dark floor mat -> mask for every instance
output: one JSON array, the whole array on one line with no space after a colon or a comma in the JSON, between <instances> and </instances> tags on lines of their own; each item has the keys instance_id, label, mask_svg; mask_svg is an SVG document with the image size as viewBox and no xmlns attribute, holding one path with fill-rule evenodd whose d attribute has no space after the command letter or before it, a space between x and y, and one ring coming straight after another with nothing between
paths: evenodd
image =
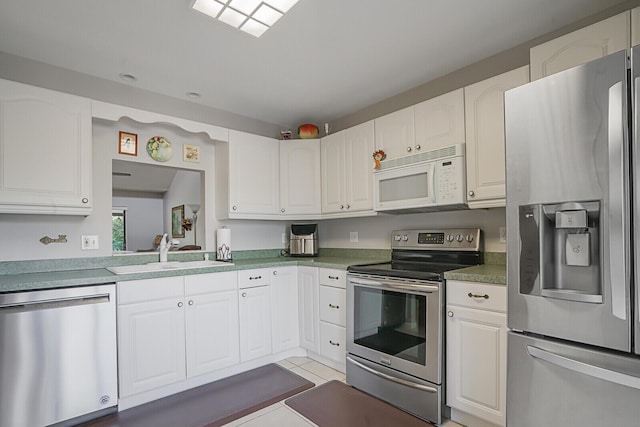
<instances>
[{"instance_id":1,"label":"dark floor mat","mask_svg":"<svg viewBox=\"0 0 640 427\"><path fill-rule=\"evenodd\" d=\"M199 387L114 414L80 425L84 427L218 427L256 411L314 386L313 383L275 364L270 364Z\"/></svg>"},{"instance_id":2,"label":"dark floor mat","mask_svg":"<svg viewBox=\"0 0 640 427\"><path fill-rule=\"evenodd\" d=\"M387 427L391 426L414 427L434 427L433 425L409 414L385 402L373 397L339 381L334 380L286 400L285 404L316 424L321 427Z\"/></svg>"}]
</instances>

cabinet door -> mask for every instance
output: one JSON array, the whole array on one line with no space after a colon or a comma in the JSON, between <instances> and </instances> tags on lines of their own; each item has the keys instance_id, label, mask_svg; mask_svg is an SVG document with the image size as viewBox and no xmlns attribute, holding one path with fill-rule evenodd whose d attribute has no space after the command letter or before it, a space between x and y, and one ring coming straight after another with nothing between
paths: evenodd
<instances>
[{"instance_id":1,"label":"cabinet door","mask_svg":"<svg viewBox=\"0 0 640 427\"><path fill-rule=\"evenodd\" d=\"M287 267L277 268L272 271L271 292L272 326L272 337L273 353L276 353L298 347L299 342L298 278L297 267Z\"/></svg>"},{"instance_id":2,"label":"cabinet door","mask_svg":"<svg viewBox=\"0 0 640 427\"><path fill-rule=\"evenodd\" d=\"M464 101L464 90L461 88L452 92L425 101L414 106L415 124L415 152L426 151L437 149L465 142Z\"/></svg>"},{"instance_id":3,"label":"cabinet door","mask_svg":"<svg viewBox=\"0 0 640 427\"><path fill-rule=\"evenodd\" d=\"M298 267L299 314L300 336L300 345L306 349L318 353L319 349L319 292L318 269L314 267Z\"/></svg>"},{"instance_id":4,"label":"cabinet door","mask_svg":"<svg viewBox=\"0 0 640 427\"><path fill-rule=\"evenodd\" d=\"M279 141L271 138L230 130L229 135L229 191L230 217L234 214L279 214Z\"/></svg>"},{"instance_id":5,"label":"cabinet door","mask_svg":"<svg viewBox=\"0 0 640 427\"><path fill-rule=\"evenodd\" d=\"M152 302L123 305L118 307L118 353L120 398L125 397L177 382L186 379L185 362L185 329L183 299L172 298Z\"/></svg>"},{"instance_id":6,"label":"cabinet door","mask_svg":"<svg viewBox=\"0 0 640 427\"><path fill-rule=\"evenodd\" d=\"M468 203L470 207L485 207L504 206L505 200L505 144L504 121L504 91L525 84L528 80L528 65L500 75L482 81L464 88L466 127L466 154Z\"/></svg>"},{"instance_id":7,"label":"cabinet door","mask_svg":"<svg viewBox=\"0 0 640 427\"><path fill-rule=\"evenodd\" d=\"M631 10L631 48L640 44L640 7L637 7Z\"/></svg>"},{"instance_id":8,"label":"cabinet door","mask_svg":"<svg viewBox=\"0 0 640 427\"><path fill-rule=\"evenodd\" d=\"M345 327L338 326L324 322L320 322L320 337L321 341L320 346L320 354L326 357L342 364L346 364L346 332Z\"/></svg>"},{"instance_id":9,"label":"cabinet door","mask_svg":"<svg viewBox=\"0 0 640 427\"><path fill-rule=\"evenodd\" d=\"M590 61L630 47L630 12L627 11L607 19L580 29L537 46L530 49L531 80L536 80Z\"/></svg>"},{"instance_id":10,"label":"cabinet door","mask_svg":"<svg viewBox=\"0 0 640 427\"><path fill-rule=\"evenodd\" d=\"M326 286L320 286L319 295L320 306L319 313L320 320L344 327L346 326L346 290L341 288L337 288Z\"/></svg>"},{"instance_id":11,"label":"cabinet door","mask_svg":"<svg viewBox=\"0 0 640 427\"><path fill-rule=\"evenodd\" d=\"M187 376L192 377L234 365L239 363L238 292L234 290L186 297L186 309L185 313L186 325L186 342Z\"/></svg>"},{"instance_id":12,"label":"cabinet door","mask_svg":"<svg viewBox=\"0 0 640 427\"><path fill-rule=\"evenodd\" d=\"M414 153L415 138L414 127L414 107L412 106L375 119L375 135L376 147L386 152L387 159L391 159L406 156Z\"/></svg>"},{"instance_id":13,"label":"cabinet door","mask_svg":"<svg viewBox=\"0 0 640 427\"><path fill-rule=\"evenodd\" d=\"M447 405L478 417L500 426L505 426L506 390L506 337L507 333L506 314L451 305L447 305L447 324L446 345L447 363L446 367Z\"/></svg>"},{"instance_id":14,"label":"cabinet door","mask_svg":"<svg viewBox=\"0 0 640 427\"><path fill-rule=\"evenodd\" d=\"M345 207L346 211L360 211L373 210L373 167L374 163L372 155L375 150L375 145L374 122L370 121L345 130L345 173L344 177L346 185L346 203Z\"/></svg>"},{"instance_id":15,"label":"cabinet door","mask_svg":"<svg viewBox=\"0 0 640 427\"><path fill-rule=\"evenodd\" d=\"M271 319L271 309L270 286L259 286L261 287L248 288L239 290L240 347L240 360L243 362L272 354Z\"/></svg>"},{"instance_id":16,"label":"cabinet door","mask_svg":"<svg viewBox=\"0 0 640 427\"><path fill-rule=\"evenodd\" d=\"M321 166L322 188L322 213L332 213L343 212L346 206L345 163L345 131L341 131L337 133L329 135L321 139Z\"/></svg>"},{"instance_id":17,"label":"cabinet door","mask_svg":"<svg viewBox=\"0 0 640 427\"><path fill-rule=\"evenodd\" d=\"M90 100L62 93L4 80L0 80L0 164L0 213L24 213L90 215L92 204L92 151L91 106Z\"/></svg>"},{"instance_id":18,"label":"cabinet door","mask_svg":"<svg viewBox=\"0 0 640 427\"><path fill-rule=\"evenodd\" d=\"M321 201L320 140L315 138L310 140L280 141L280 212L285 215L300 214L321 214Z\"/></svg>"}]
</instances>

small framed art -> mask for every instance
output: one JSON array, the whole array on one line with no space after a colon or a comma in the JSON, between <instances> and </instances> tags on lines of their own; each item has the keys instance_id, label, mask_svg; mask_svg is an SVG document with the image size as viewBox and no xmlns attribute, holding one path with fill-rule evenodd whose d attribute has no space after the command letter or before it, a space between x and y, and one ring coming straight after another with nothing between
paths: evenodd
<instances>
[{"instance_id":1,"label":"small framed art","mask_svg":"<svg viewBox=\"0 0 640 427\"><path fill-rule=\"evenodd\" d=\"M180 205L172 208L171 222L172 226L172 238L184 238L185 236L183 227L184 213L184 205Z\"/></svg>"},{"instance_id":2,"label":"small framed art","mask_svg":"<svg viewBox=\"0 0 640 427\"><path fill-rule=\"evenodd\" d=\"M183 145L183 161L189 162L193 162L197 163L200 162L200 147L198 146L187 145Z\"/></svg>"},{"instance_id":3,"label":"small framed art","mask_svg":"<svg viewBox=\"0 0 640 427\"><path fill-rule=\"evenodd\" d=\"M137 156L137 134L125 132L120 131L119 134L118 153L128 155Z\"/></svg>"}]
</instances>

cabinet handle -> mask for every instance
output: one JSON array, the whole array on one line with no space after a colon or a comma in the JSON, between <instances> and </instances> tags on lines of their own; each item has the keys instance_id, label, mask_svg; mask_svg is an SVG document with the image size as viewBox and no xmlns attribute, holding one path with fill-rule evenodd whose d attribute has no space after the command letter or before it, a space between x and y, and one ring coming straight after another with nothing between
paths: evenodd
<instances>
[{"instance_id":1,"label":"cabinet handle","mask_svg":"<svg viewBox=\"0 0 640 427\"><path fill-rule=\"evenodd\" d=\"M244 292L240 295L242 295L242 297L246 297L247 296L246 292Z\"/></svg>"},{"instance_id":2,"label":"cabinet handle","mask_svg":"<svg viewBox=\"0 0 640 427\"><path fill-rule=\"evenodd\" d=\"M470 292L468 293L468 297L473 298L480 298L489 299L489 295L485 294L484 295L474 294Z\"/></svg>"},{"instance_id":3,"label":"cabinet handle","mask_svg":"<svg viewBox=\"0 0 640 427\"><path fill-rule=\"evenodd\" d=\"M330 308L339 309L339 306L338 305L334 305L330 303L329 302L329 306Z\"/></svg>"},{"instance_id":4,"label":"cabinet handle","mask_svg":"<svg viewBox=\"0 0 640 427\"><path fill-rule=\"evenodd\" d=\"M350 205L348 203L346 206L346 209L350 209Z\"/></svg>"},{"instance_id":5,"label":"cabinet handle","mask_svg":"<svg viewBox=\"0 0 640 427\"><path fill-rule=\"evenodd\" d=\"M344 209L344 205L340 205L340 209L343 210Z\"/></svg>"},{"instance_id":6,"label":"cabinet handle","mask_svg":"<svg viewBox=\"0 0 640 427\"><path fill-rule=\"evenodd\" d=\"M455 314L451 311L448 311L447 315L449 316L447 317L453 317L454 315Z\"/></svg>"},{"instance_id":7,"label":"cabinet handle","mask_svg":"<svg viewBox=\"0 0 640 427\"><path fill-rule=\"evenodd\" d=\"M283 208L281 208L281 213L284 213L285 211L285 209Z\"/></svg>"},{"instance_id":8,"label":"cabinet handle","mask_svg":"<svg viewBox=\"0 0 640 427\"><path fill-rule=\"evenodd\" d=\"M339 277L337 276L328 276L329 279L339 280Z\"/></svg>"},{"instance_id":9,"label":"cabinet handle","mask_svg":"<svg viewBox=\"0 0 640 427\"><path fill-rule=\"evenodd\" d=\"M273 273L273 275L277 275L278 274L277 271L274 270Z\"/></svg>"},{"instance_id":10,"label":"cabinet handle","mask_svg":"<svg viewBox=\"0 0 640 427\"><path fill-rule=\"evenodd\" d=\"M193 304L194 306L194 301L193 300L189 300L188 303L188 305L192 306Z\"/></svg>"},{"instance_id":11,"label":"cabinet handle","mask_svg":"<svg viewBox=\"0 0 640 427\"><path fill-rule=\"evenodd\" d=\"M334 346L340 346L340 344L332 341L333 340L329 340L329 343Z\"/></svg>"},{"instance_id":12,"label":"cabinet handle","mask_svg":"<svg viewBox=\"0 0 640 427\"><path fill-rule=\"evenodd\" d=\"M410 147L407 147L407 152L411 152L412 151L412 147L408 146Z\"/></svg>"},{"instance_id":13,"label":"cabinet handle","mask_svg":"<svg viewBox=\"0 0 640 427\"><path fill-rule=\"evenodd\" d=\"M468 194L470 197L474 197L475 194L474 191L469 191Z\"/></svg>"},{"instance_id":14,"label":"cabinet handle","mask_svg":"<svg viewBox=\"0 0 640 427\"><path fill-rule=\"evenodd\" d=\"M83 198L82 201L82 203L86 204L87 202L88 204L88 198Z\"/></svg>"},{"instance_id":15,"label":"cabinet handle","mask_svg":"<svg viewBox=\"0 0 640 427\"><path fill-rule=\"evenodd\" d=\"M183 302L178 302L177 306L181 308L182 306L183 308Z\"/></svg>"},{"instance_id":16,"label":"cabinet handle","mask_svg":"<svg viewBox=\"0 0 640 427\"><path fill-rule=\"evenodd\" d=\"M237 210L237 206L233 206L232 209L232 210L236 211L234 210Z\"/></svg>"},{"instance_id":17,"label":"cabinet handle","mask_svg":"<svg viewBox=\"0 0 640 427\"><path fill-rule=\"evenodd\" d=\"M257 280L262 278L262 276L258 276L254 277L249 277L249 280Z\"/></svg>"},{"instance_id":18,"label":"cabinet handle","mask_svg":"<svg viewBox=\"0 0 640 427\"><path fill-rule=\"evenodd\" d=\"M416 145L415 149L416 147L416 150L420 150L421 148L421 146L420 145Z\"/></svg>"}]
</instances>

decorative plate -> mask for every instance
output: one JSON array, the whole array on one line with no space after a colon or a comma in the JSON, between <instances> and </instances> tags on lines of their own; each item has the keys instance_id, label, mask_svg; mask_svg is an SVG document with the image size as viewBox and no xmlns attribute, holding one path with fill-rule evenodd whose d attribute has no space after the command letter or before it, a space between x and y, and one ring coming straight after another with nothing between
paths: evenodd
<instances>
[{"instance_id":1,"label":"decorative plate","mask_svg":"<svg viewBox=\"0 0 640 427\"><path fill-rule=\"evenodd\" d=\"M151 158L157 161L163 162L167 161L171 159L173 155L173 149L172 144L168 140L163 137L159 136L153 136L148 142L146 148L147 152Z\"/></svg>"}]
</instances>

